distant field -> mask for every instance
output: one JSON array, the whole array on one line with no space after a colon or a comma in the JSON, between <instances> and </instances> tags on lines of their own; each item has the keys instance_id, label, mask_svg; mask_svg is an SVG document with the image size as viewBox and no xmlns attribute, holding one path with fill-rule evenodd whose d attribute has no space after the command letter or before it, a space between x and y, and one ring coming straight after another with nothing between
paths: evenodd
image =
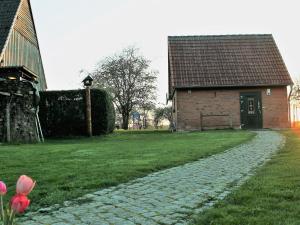
<instances>
[{"instance_id":1,"label":"distant field","mask_svg":"<svg viewBox=\"0 0 300 225\"><path fill-rule=\"evenodd\" d=\"M180 133L170 133L166 131L137 131L135 132L122 131L109 135L100 137L68 139L64 140L48 140L45 144L29 145L0 145L0 179L7 183L11 194L15 188L15 182L19 175L25 174L30 176L37 180L37 185L30 197L33 203L30 210L35 210L39 208L55 204L78 197L98 189L115 185L143 176L155 171L183 164L204 157L221 152L250 139L256 134L244 131L218 131L202 132Z\"/></svg>"}]
</instances>

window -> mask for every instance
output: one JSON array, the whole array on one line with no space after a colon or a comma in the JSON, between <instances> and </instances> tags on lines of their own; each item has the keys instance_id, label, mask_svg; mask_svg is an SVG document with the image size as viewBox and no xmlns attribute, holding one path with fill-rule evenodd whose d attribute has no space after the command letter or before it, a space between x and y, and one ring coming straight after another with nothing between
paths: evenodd
<instances>
[{"instance_id":1,"label":"window","mask_svg":"<svg viewBox=\"0 0 300 225\"><path fill-rule=\"evenodd\" d=\"M254 98L248 98L248 114L250 115L254 115L255 113L255 106L254 102L255 104Z\"/></svg>"}]
</instances>

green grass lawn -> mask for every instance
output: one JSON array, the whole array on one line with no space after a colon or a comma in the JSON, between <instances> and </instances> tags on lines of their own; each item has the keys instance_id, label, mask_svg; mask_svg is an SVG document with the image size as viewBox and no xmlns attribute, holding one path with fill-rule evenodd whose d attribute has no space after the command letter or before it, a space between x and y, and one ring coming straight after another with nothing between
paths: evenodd
<instances>
[{"instance_id":1,"label":"green grass lawn","mask_svg":"<svg viewBox=\"0 0 300 225\"><path fill-rule=\"evenodd\" d=\"M146 132L117 132L113 134L101 137L87 138L81 138L62 140L48 140L45 144L27 145L0 145L0 179L4 181L8 184L10 192L14 192L15 187L15 183L19 175L25 174L32 177L37 181L37 185L30 197L32 200L31 210L55 204L78 197L98 189L115 185L137 178L158 170L178 165L217 153L248 140L252 138L255 134L249 132L241 131L225 131L203 132L179 133L170 133L166 131L150 131Z\"/></svg>"},{"instance_id":2,"label":"green grass lawn","mask_svg":"<svg viewBox=\"0 0 300 225\"><path fill-rule=\"evenodd\" d=\"M218 204L213 208L206 211L203 214L199 215L197 220L192 224L207 225L205 224L216 225L270 225L296 225L300 224L300 131L296 135L294 131L287 131L282 133L287 137L286 146L265 166L258 171L256 175L249 180L239 189L234 192Z\"/></svg>"}]
</instances>

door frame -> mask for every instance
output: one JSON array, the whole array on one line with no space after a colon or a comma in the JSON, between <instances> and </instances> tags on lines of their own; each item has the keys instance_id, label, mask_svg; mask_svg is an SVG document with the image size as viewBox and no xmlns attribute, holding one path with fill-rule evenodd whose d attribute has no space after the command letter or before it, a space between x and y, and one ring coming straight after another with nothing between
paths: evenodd
<instances>
[{"instance_id":1,"label":"door frame","mask_svg":"<svg viewBox=\"0 0 300 225\"><path fill-rule=\"evenodd\" d=\"M240 120L241 128L244 129L263 129L263 110L262 95L261 91L244 91L246 92L241 91L239 96L240 96L239 100L240 104ZM259 106L257 110L258 116L257 126L255 128L251 128L244 126L243 125L243 112L244 108L242 108L242 104L241 101L243 97L241 96L252 97L257 98L257 105Z\"/></svg>"}]
</instances>

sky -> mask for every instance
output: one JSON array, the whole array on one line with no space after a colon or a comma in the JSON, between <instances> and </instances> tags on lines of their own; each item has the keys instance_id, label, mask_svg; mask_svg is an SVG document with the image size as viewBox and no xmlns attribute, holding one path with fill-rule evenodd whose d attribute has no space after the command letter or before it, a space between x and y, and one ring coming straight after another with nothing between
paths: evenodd
<instances>
[{"instance_id":1,"label":"sky","mask_svg":"<svg viewBox=\"0 0 300 225\"><path fill-rule=\"evenodd\" d=\"M47 81L49 90L64 90L81 88L82 77L80 70L92 71L98 62L106 57L114 54L129 46L135 46L140 49L140 53L151 61L151 69L159 71L158 80L158 102L165 103L168 83L167 37L177 35L207 35L230 34L273 34L273 35L291 76L295 79L300 76L300 29L299 25L300 19L300 1L292 0L164 0L31 0L32 7Z\"/></svg>"}]
</instances>

